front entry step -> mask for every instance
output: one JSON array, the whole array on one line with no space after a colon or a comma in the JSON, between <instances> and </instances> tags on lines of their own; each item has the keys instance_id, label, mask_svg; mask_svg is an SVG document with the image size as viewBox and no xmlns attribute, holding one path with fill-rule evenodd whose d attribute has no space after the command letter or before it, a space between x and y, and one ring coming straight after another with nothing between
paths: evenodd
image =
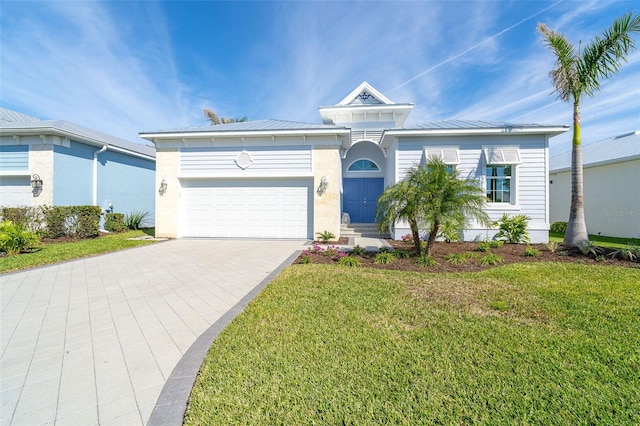
<instances>
[{"instance_id":1,"label":"front entry step","mask_svg":"<svg viewBox=\"0 0 640 426\"><path fill-rule=\"evenodd\" d=\"M364 237L385 238L389 238L389 233L380 234L378 231L377 224L373 223L354 223L346 224L342 223L341 226L341 237Z\"/></svg>"}]
</instances>

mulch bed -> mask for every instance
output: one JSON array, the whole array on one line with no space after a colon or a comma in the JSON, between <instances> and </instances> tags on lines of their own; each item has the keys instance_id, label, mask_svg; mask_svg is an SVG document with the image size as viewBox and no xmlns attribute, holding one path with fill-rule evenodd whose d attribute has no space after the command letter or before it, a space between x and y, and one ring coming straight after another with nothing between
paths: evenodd
<instances>
[{"instance_id":1,"label":"mulch bed","mask_svg":"<svg viewBox=\"0 0 640 426\"><path fill-rule=\"evenodd\" d=\"M367 253L357 257L361 267L366 267L390 270L428 272L432 273L457 272L474 272L508 264L528 262L546 262L546 261L604 265L613 265L627 267L639 267L639 263L606 257L613 250L607 249L603 252L604 260L598 260L592 255L584 255L577 250L566 250L560 246L554 254L543 244L534 244L530 246L540 251L538 256L525 256L524 252L527 246L523 244L506 244L498 248L492 248L486 252L476 251L477 243L471 242L455 242L449 243L435 242L430 254L439 264L426 267L415 264L415 257L395 259L391 264L373 264L376 253ZM454 265L443 258L450 253L472 253L473 258L469 259L467 263L459 265ZM308 253L313 264L336 264L335 260L323 253ZM489 253L497 254L504 262L495 265L479 265L478 260ZM413 247L401 241L387 240L389 244L397 250L411 251ZM302 254L294 263L301 263Z\"/></svg>"}]
</instances>

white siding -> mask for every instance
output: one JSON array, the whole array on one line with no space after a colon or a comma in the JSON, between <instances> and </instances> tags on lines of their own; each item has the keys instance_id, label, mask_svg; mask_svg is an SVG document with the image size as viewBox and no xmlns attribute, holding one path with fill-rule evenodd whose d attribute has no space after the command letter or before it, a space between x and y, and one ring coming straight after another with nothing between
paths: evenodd
<instances>
[{"instance_id":1,"label":"white siding","mask_svg":"<svg viewBox=\"0 0 640 426\"><path fill-rule=\"evenodd\" d=\"M424 164L424 147L443 147L459 147L460 164L456 167L462 177L479 179L484 187L486 176L486 164L482 149L486 147L506 146L519 148L521 163L516 165L514 173L515 187L515 204L488 204L487 212L492 220L498 220L505 212L510 215L525 214L531 218L529 223L530 233L535 230L547 230L549 225L547 214L547 193L546 142L545 136L493 136L457 137L401 138L399 144L396 163L397 167L396 175L398 180L404 179L408 169L417 164ZM487 230L478 228L476 234L480 233L484 236ZM496 231L488 231L490 235Z\"/></svg>"},{"instance_id":2,"label":"white siding","mask_svg":"<svg viewBox=\"0 0 640 426\"><path fill-rule=\"evenodd\" d=\"M262 175L266 176L285 175L309 175L312 171L312 158L311 147L307 146L293 147L249 147L227 148L181 148L180 153L180 175L186 177L233 176L249 176ZM241 152L249 153L252 161L244 170L236 164L236 159Z\"/></svg>"}]
</instances>

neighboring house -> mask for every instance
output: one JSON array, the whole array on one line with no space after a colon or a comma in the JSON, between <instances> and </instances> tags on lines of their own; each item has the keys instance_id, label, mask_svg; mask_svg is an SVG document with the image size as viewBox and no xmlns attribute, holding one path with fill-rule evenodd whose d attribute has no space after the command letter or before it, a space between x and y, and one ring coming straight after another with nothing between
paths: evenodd
<instances>
[{"instance_id":1,"label":"neighboring house","mask_svg":"<svg viewBox=\"0 0 640 426\"><path fill-rule=\"evenodd\" d=\"M584 208L588 233L607 236L640 238L640 130L613 138L583 146ZM551 223L559 221L566 222L569 217L571 197L571 151L550 157L550 217Z\"/></svg>"},{"instance_id":2,"label":"neighboring house","mask_svg":"<svg viewBox=\"0 0 640 426\"><path fill-rule=\"evenodd\" d=\"M319 108L324 125L273 120L255 121L223 125L144 132L140 136L155 143L157 159L156 188L165 188L156 198L156 236L169 237L313 238L317 233L327 230L339 237L341 221L349 219L352 223L374 223L378 198L385 188L401 180L412 165L424 164L426 157L437 156L460 171L462 176L480 178L490 200L487 209L492 219L499 219L503 213L529 215L529 231L534 242L548 241L548 142L550 137L566 131L568 127L452 120L402 127L414 105L392 102L364 81L337 105ZM465 239L483 238L497 231L474 225L464 235ZM393 237L398 238L410 231L399 223Z\"/></svg>"},{"instance_id":3,"label":"neighboring house","mask_svg":"<svg viewBox=\"0 0 640 426\"><path fill-rule=\"evenodd\" d=\"M155 208L155 149L150 146L130 142L65 121L43 120L0 107L0 205L5 207L51 205L98 205L106 211L129 213L133 211L146 210L153 216ZM149 225L153 226L153 217L149 217Z\"/></svg>"}]
</instances>

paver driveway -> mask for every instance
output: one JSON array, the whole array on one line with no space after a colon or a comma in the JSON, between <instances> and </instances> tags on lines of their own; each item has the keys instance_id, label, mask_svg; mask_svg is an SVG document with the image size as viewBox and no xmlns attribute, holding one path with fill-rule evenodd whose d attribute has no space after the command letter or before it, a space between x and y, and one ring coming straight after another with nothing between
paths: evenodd
<instances>
[{"instance_id":1,"label":"paver driveway","mask_svg":"<svg viewBox=\"0 0 640 426\"><path fill-rule=\"evenodd\" d=\"M134 425L147 423L165 382L182 356L199 336L297 250L303 247L303 241L183 240L165 242L96 257L0 276L1 298L0 425L95 425Z\"/></svg>"}]
</instances>

